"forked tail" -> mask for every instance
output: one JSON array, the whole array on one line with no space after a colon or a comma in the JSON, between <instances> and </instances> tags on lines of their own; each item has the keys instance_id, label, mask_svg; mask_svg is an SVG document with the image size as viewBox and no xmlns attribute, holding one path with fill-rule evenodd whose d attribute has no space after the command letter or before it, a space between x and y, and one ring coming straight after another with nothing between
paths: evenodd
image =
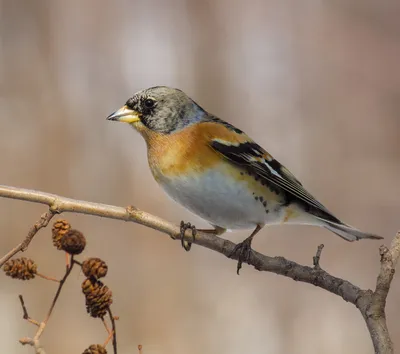
<instances>
[{"instance_id":1,"label":"forked tail","mask_svg":"<svg viewBox=\"0 0 400 354\"><path fill-rule=\"evenodd\" d=\"M374 234L368 233L363 232L348 225L331 221L318 217L317 218L324 223L322 226L348 241L354 241L362 239L383 239L383 237Z\"/></svg>"}]
</instances>

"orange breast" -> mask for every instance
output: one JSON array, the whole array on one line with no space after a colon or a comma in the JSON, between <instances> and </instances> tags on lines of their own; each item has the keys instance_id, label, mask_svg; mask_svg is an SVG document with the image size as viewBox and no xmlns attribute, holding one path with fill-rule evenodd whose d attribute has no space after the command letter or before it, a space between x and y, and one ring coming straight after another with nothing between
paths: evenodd
<instances>
[{"instance_id":1,"label":"orange breast","mask_svg":"<svg viewBox=\"0 0 400 354\"><path fill-rule=\"evenodd\" d=\"M159 180L162 176L171 177L184 174L201 173L221 162L222 157L213 150L210 146L211 140L215 138L235 144L246 141L246 136L241 134L237 134L222 125L211 122L208 123L196 124L175 133L169 134L162 134L148 130L141 132L147 142L148 148L148 156L149 164L155 178Z\"/></svg>"}]
</instances>

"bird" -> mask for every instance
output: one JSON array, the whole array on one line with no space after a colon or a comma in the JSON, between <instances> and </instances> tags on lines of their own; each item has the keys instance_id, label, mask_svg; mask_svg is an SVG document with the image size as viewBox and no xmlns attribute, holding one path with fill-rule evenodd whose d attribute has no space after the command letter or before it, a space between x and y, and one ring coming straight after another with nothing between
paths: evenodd
<instances>
[{"instance_id":1,"label":"bird","mask_svg":"<svg viewBox=\"0 0 400 354\"><path fill-rule=\"evenodd\" d=\"M214 228L201 231L222 235L225 231L245 229L253 231L243 242L236 245L231 255L238 254L237 274L244 262L248 262L252 252L251 244L255 235L266 225L281 224L313 225L325 228L347 241L354 241L364 239L381 239L381 236L361 231L341 221L313 196L289 170L241 130L229 123L208 112L181 90L165 86L156 86L136 92L120 109L107 116L107 120L127 123L142 135L146 143L149 167L155 180L172 199L210 224ZM182 240L185 229L191 228L194 236L196 228L189 223L181 222ZM187 251L191 248L182 243Z\"/></svg>"}]
</instances>

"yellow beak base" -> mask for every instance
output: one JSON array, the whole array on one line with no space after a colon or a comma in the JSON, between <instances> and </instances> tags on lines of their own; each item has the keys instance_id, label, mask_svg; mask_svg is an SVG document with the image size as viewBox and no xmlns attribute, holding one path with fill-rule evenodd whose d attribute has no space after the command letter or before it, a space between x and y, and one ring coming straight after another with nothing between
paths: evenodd
<instances>
[{"instance_id":1,"label":"yellow beak base","mask_svg":"<svg viewBox=\"0 0 400 354\"><path fill-rule=\"evenodd\" d=\"M139 113L131 109L125 105L126 106L124 106L107 117L107 120L131 123L139 122L140 120Z\"/></svg>"}]
</instances>

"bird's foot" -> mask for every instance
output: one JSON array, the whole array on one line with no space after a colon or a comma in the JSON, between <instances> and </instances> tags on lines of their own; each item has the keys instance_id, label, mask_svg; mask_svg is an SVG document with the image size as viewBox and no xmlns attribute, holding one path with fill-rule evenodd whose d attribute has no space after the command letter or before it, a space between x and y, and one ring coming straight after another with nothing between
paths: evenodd
<instances>
[{"instance_id":1,"label":"bird's foot","mask_svg":"<svg viewBox=\"0 0 400 354\"><path fill-rule=\"evenodd\" d=\"M238 276L240 271L242 267L242 263L245 262L247 263L250 259L253 253L253 251L251 247L253 236L251 236L247 238L242 242L236 245L231 253L230 252L229 258L233 258L236 254L238 256L237 271Z\"/></svg>"},{"instance_id":2,"label":"bird's foot","mask_svg":"<svg viewBox=\"0 0 400 354\"><path fill-rule=\"evenodd\" d=\"M185 234L186 230L191 229L192 231L192 239L194 242L197 231L196 227L190 223L186 223L183 221L181 221L180 226L180 234L181 244L183 248L187 251L190 251L192 243L192 242L185 240Z\"/></svg>"}]
</instances>

